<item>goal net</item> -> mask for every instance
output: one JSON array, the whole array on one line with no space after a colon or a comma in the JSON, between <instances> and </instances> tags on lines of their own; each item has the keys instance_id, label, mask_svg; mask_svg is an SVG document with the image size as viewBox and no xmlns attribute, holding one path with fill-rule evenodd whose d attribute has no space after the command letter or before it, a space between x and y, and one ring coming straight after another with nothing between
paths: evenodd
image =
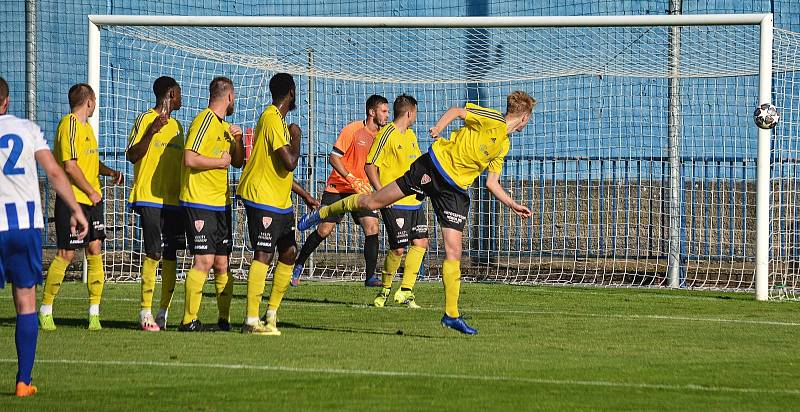
<instances>
[{"instance_id":1,"label":"goal net","mask_svg":"<svg viewBox=\"0 0 800 412\"><path fill-rule=\"evenodd\" d=\"M523 89L540 101L526 130L514 135L501 180L513 197L533 210L533 218L522 221L490 196L480 178L470 190L472 201L464 238L463 272L468 279L513 283L586 284L653 287L679 284L687 288L753 290L756 252L756 192L758 133L751 116L759 101L759 25L665 26L590 27L477 27L463 28L163 26L155 25L102 25L100 31L100 84L99 129L104 162L127 173L127 187L106 186L107 232L106 273L120 281L137 279L144 252L138 217L125 206L133 171L123 155L127 137L136 115L153 105L152 81L162 75L173 76L183 87L183 109L173 114L187 129L193 117L207 105L208 83L216 75L230 76L236 88L236 111L229 121L253 129L262 110L270 104L268 81L275 72L291 72L297 84L298 109L286 118L303 129L302 158L294 176L318 198L330 171L328 155L341 127L364 116L364 102L370 94L381 94L391 101L403 92L419 100L418 122L413 126L424 150L430 143L426 131L446 109L469 101L503 111L507 93ZM774 132L770 233L770 287L775 296L794 296L798 287L800 232L798 225L798 145L800 36L775 29L773 101L784 116ZM363 280L362 231L348 217L318 249L303 275L319 279ZM233 274L245 275L251 255L243 209L234 201ZM427 206L432 241L423 277L437 279L444 250L431 208ZM179 265L187 269L191 259L181 254ZM298 215L306 211L301 201L294 199ZM240 173L234 171L230 183L233 191ZM301 246L306 235L297 234Z\"/></svg>"}]
</instances>

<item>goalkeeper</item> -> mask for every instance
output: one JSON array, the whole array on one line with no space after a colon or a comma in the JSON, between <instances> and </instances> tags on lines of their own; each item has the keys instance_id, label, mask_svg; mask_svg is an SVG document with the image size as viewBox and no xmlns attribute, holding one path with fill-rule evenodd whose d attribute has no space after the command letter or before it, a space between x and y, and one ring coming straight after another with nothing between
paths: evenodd
<instances>
[{"instance_id":1,"label":"goalkeeper","mask_svg":"<svg viewBox=\"0 0 800 412\"><path fill-rule=\"evenodd\" d=\"M356 193L366 194L372 192L372 188L368 182L365 170L366 159L378 131L389 122L388 99L379 95L371 95L366 102L366 119L352 122L342 129L332 149L329 160L333 170L328 178L321 202L324 207ZM375 209L351 212L352 219L361 225L365 238L364 250L365 268L365 287L377 287L382 285L382 281L376 274L378 251L378 232L379 228L378 213ZM343 215L323 219L315 231L307 238L297 257L292 277L292 286L298 286L305 262L342 219Z\"/></svg>"},{"instance_id":2,"label":"goalkeeper","mask_svg":"<svg viewBox=\"0 0 800 412\"><path fill-rule=\"evenodd\" d=\"M467 190L481 173L488 168L487 189L501 202L523 219L532 215L528 208L514 201L502 187L499 180L505 158L510 148L510 134L521 131L529 120L536 101L525 92L515 91L507 96L507 109L505 114L470 103L463 107L451 107L430 130L430 135L436 139L428 153L416 159L407 173L374 193L367 195L359 194L311 212L303 216L298 224L298 229L305 230L314 226L322 219L340 215L349 211L372 210L384 207L412 194L421 199L429 196L438 222L442 229L446 256L441 270L445 293L445 313L441 321L442 325L466 334L477 334L476 330L467 325L458 312L458 301L460 289L462 238L470 202ZM439 138L439 134L456 118L464 119L464 126L452 133L449 139Z\"/></svg>"}]
</instances>

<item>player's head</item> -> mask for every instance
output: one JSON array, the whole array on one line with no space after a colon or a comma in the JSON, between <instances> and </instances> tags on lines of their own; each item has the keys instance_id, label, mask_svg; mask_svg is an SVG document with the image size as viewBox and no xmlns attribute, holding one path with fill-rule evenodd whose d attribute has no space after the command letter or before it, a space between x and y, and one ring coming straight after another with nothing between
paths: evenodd
<instances>
[{"instance_id":1,"label":"player's head","mask_svg":"<svg viewBox=\"0 0 800 412\"><path fill-rule=\"evenodd\" d=\"M527 124L529 120L533 110L537 103L537 100L523 91L514 91L508 95L507 100L506 120L508 125L513 125L513 129L509 130L511 132L521 131Z\"/></svg>"},{"instance_id":2,"label":"player's head","mask_svg":"<svg viewBox=\"0 0 800 412\"><path fill-rule=\"evenodd\" d=\"M6 114L8 108L9 102L9 85L3 77L0 77L0 114Z\"/></svg>"},{"instance_id":3,"label":"player's head","mask_svg":"<svg viewBox=\"0 0 800 412\"><path fill-rule=\"evenodd\" d=\"M385 97L378 95L372 95L367 99L365 107L367 123L371 119L380 127L385 126L388 122L389 115L388 108L388 101Z\"/></svg>"},{"instance_id":4,"label":"player's head","mask_svg":"<svg viewBox=\"0 0 800 412\"><path fill-rule=\"evenodd\" d=\"M417 111L417 101L411 96L403 94L396 98L393 104L393 108L394 120L395 122L406 117L408 120L410 125L416 121Z\"/></svg>"},{"instance_id":5,"label":"player's head","mask_svg":"<svg viewBox=\"0 0 800 412\"><path fill-rule=\"evenodd\" d=\"M296 109L296 86L293 78L290 74L284 73L276 73L270 80L269 87L273 102L285 102L289 105L288 110L291 111Z\"/></svg>"},{"instance_id":6,"label":"player's head","mask_svg":"<svg viewBox=\"0 0 800 412\"><path fill-rule=\"evenodd\" d=\"M93 115L96 105L96 100L94 92L90 85L83 83L78 83L71 87L68 92L68 97L70 108L73 113L77 111L85 108L87 117L91 117Z\"/></svg>"},{"instance_id":7,"label":"player's head","mask_svg":"<svg viewBox=\"0 0 800 412\"><path fill-rule=\"evenodd\" d=\"M222 76L217 76L211 82L209 88L209 103L223 102L227 104L226 109L226 116L231 116L234 112L235 93L233 83L229 78Z\"/></svg>"},{"instance_id":8,"label":"player's head","mask_svg":"<svg viewBox=\"0 0 800 412\"><path fill-rule=\"evenodd\" d=\"M161 110L171 111L180 109L182 104L181 93L181 89L177 82L173 77L163 76L156 79L153 84L153 90L157 103L161 105Z\"/></svg>"}]
</instances>

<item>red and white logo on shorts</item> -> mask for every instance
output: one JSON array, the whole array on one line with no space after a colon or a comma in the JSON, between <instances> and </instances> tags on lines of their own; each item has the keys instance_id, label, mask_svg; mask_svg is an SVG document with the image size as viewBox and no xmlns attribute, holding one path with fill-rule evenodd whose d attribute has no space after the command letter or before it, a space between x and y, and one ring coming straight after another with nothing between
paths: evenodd
<instances>
[{"instance_id":1,"label":"red and white logo on shorts","mask_svg":"<svg viewBox=\"0 0 800 412\"><path fill-rule=\"evenodd\" d=\"M204 220L195 220L194 222L194 226L197 232L201 232L204 226Z\"/></svg>"},{"instance_id":2,"label":"red and white logo on shorts","mask_svg":"<svg viewBox=\"0 0 800 412\"><path fill-rule=\"evenodd\" d=\"M428 174L424 174L421 178L420 184L424 185L430 183L431 181L431 179Z\"/></svg>"},{"instance_id":3,"label":"red and white logo on shorts","mask_svg":"<svg viewBox=\"0 0 800 412\"><path fill-rule=\"evenodd\" d=\"M262 217L262 222L264 229L267 229L271 224L273 219L270 217L264 216L266 217Z\"/></svg>"}]
</instances>

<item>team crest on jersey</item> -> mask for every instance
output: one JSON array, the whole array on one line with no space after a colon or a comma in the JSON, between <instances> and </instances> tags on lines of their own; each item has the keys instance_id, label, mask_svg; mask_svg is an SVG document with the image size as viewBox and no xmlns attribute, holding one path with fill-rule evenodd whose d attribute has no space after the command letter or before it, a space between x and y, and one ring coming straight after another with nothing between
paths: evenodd
<instances>
[{"instance_id":1,"label":"team crest on jersey","mask_svg":"<svg viewBox=\"0 0 800 412\"><path fill-rule=\"evenodd\" d=\"M399 228L403 228L404 226L404 218L397 218L396 221L396 223Z\"/></svg>"},{"instance_id":2,"label":"team crest on jersey","mask_svg":"<svg viewBox=\"0 0 800 412\"><path fill-rule=\"evenodd\" d=\"M430 177L428 174L424 174L422 177L420 182L422 185L427 184L431 182L431 178Z\"/></svg>"},{"instance_id":3,"label":"team crest on jersey","mask_svg":"<svg viewBox=\"0 0 800 412\"><path fill-rule=\"evenodd\" d=\"M262 218L262 222L264 229L267 229L271 224L273 219L271 217L265 216L263 217Z\"/></svg>"},{"instance_id":4,"label":"team crest on jersey","mask_svg":"<svg viewBox=\"0 0 800 412\"><path fill-rule=\"evenodd\" d=\"M203 221L205 220L195 220L194 222L194 226L197 232L201 232L204 227L205 222Z\"/></svg>"}]
</instances>

